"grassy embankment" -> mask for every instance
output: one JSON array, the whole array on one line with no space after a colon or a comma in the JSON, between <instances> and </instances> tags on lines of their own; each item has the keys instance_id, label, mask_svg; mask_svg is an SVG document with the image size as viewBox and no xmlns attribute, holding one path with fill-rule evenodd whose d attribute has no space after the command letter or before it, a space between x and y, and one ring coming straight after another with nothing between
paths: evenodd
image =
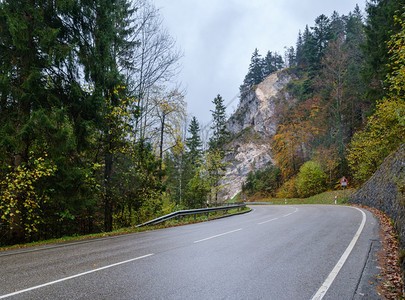
<instances>
[{"instance_id":1,"label":"grassy embankment","mask_svg":"<svg viewBox=\"0 0 405 300\"><path fill-rule=\"evenodd\" d=\"M59 244L67 242L86 240L105 237L114 236L145 231L177 226L189 224L202 222L236 214L249 211L249 208L242 209L244 210L233 209L226 211L222 211L214 212L210 213L208 218L206 214L197 215L195 218L193 215L182 217L180 221L176 218L167 221L161 224L151 226L137 227L136 226L118 229L111 232L98 233L80 236L81 235L69 236L65 236L60 238L41 241L23 244L14 245L10 246L4 246L0 247L0 251L23 248L33 247L37 247L45 245L55 244Z\"/></svg>"},{"instance_id":2,"label":"grassy embankment","mask_svg":"<svg viewBox=\"0 0 405 300\"><path fill-rule=\"evenodd\" d=\"M338 204L345 204L349 195L355 190L349 189L345 191L343 196L343 190L333 191L328 191L311 197L305 198L274 198L262 197L257 195L252 197L246 200L253 202L268 202L272 204L285 204L286 200L288 205L291 204L335 204L335 196Z\"/></svg>"},{"instance_id":3,"label":"grassy embankment","mask_svg":"<svg viewBox=\"0 0 405 300\"><path fill-rule=\"evenodd\" d=\"M111 232L93 234L81 236L66 236L61 238L24 244L0 247L0 251L11 249L31 247L75 241L85 240L103 237L114 236L125 234L145 231L177 226L194 223L202 222L242 212L235 209L233 209L226 212L225 211L221 211L214 213L210 213L209 218L205 215L198 215L195 219L194 215L182 217L180 221L176 218L154 226L136 227L129 227L115 230ZM345 191L345 201L343 198L343 191L329 191L307 198L293 198L287 199L287 205L308 204L335 204L335 195L337 198L337 203L340 204L346 203L347 197L353 190ZM285 199L260 197L259 195L248 199L246 201L257 202L267 202L273 204L285 204ZM247 207L245 211L250 210Z\"/></svg>"}]
</instances>

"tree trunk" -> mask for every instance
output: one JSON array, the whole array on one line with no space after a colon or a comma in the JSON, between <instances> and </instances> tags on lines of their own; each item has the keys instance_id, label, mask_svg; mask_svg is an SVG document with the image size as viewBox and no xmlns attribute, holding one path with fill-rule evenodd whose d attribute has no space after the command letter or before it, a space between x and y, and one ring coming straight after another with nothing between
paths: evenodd
<instances>
[{"instance_id":1,"label":"tree trunk","mask_svg":"<svg viewBox=\"0 0 405 300\"><path fill-rule=\"evenodd\" d=\"M110 151L108 149L105 158L105 160L104 185L105 183L104 205L104 211L105 209L104 218L104 231L107 232L112 231L112 217L113 209L111 185L112 166L113 162L113 154L108 152Z\"/></svg>"},{"instance_id":2,"label":"tree trunk","mask_svg":"<svg viewBox=\"0 0 405 300\"><path fill-rule=\"evenodd\" d=\"M166 115L164 112L162 117L161 124L160 141L159 149L160 148L159 156L160 160L159 164L159 168L160 172L162 170L163 152L163 143L164 135L165 119Z\"/></svg>"}]
</instances>

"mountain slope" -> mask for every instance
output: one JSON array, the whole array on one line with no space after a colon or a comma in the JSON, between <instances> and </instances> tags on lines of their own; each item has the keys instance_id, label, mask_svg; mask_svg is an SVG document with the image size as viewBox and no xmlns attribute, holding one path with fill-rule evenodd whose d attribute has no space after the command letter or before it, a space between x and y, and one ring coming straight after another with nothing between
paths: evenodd
<instances>
[{"instance_id":1,"label":"mountain slope","mask_svg":"<svg viewBox=\"0 0 405 300\"><path fill-rule=\"evenodd\" d=\"M270 141L277 129L277 122L276 107L278 103L285 101L293 103L295 101L285 89L288 83L297 78L287 68L273 73L267 77L250 91L246 97L241 100L237 109L231 116L228 121L227 128L233 137L227 146L229 154L225 159L229 163L223 183L225 185L223 198L228 199L232 198L241 191L242 184L250 171L257 170L265 167L269 162L273 162L270 145Z\"/></svg>"}]
</instances>

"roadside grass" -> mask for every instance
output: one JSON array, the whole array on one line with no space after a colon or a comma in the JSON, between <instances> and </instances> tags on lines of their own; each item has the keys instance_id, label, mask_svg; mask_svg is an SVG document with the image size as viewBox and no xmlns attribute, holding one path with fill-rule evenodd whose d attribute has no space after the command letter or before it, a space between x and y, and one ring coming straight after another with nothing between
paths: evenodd
<instances>
[{"instance_id":1,"label":"roadside grass","mask_svg":"<svg viewBox=\"0 0 405 300\"><path fill-rule=\"evenodd\" d=\"M159 229L178 226L201 222L208 221L224 217L238 214L243 213L250 211L250 208L247 207L243 209L231 209L227 211L221 211L209 213L208 218L206 214L202 214L195 217L192 215L181 217L181 219L175 218L167 221L163 223L151 226L138 227L134 226L125 228L118 229L111 232L106 232L84 235L65 236L60 238L40 241L23 244L12 245L8 246L0 246L0 252L8 250L36 247L44 246L49 245L88 240L99 238L115 236L146 231Z\"/></svg>"},{"instance_id":2,"label":"roadside grass","mask_svg":"<svg viewBox=\"0 0 405 300\"><path fill-rule=\"evenodd\" d=\"M267 202L273 204L283 205L285 204L289 205L308 204L335 204L335 196L338 204L345 204L349 195L355 190L351 189L347 189L344 193L344 198L343 195L343 191L341 190L333 191L329 191L306 198L270 198L262 197L262 198L255 196L252 200L251 198L252 203L257 202Z\"/></svg>"}]
</instances>

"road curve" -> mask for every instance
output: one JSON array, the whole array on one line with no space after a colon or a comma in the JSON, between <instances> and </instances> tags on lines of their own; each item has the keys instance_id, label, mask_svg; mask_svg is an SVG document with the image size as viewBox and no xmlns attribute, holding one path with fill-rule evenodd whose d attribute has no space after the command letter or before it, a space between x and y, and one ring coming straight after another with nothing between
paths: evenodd
<instances>
[{"instance_id":1,"label":"road curve","mask_svg":"<svg viewBox=\"0 0 405 300\"><path fill-rule=\"evenodd\" d=\"M351 207L318 205L286 206L253 206L251 213L198 224L75 243L22 250L0 252L0 299L299 299L344 299L361 298L367 288L362 285L368 283L370 274L365 274L364 270L370 270L366 263L370 261L370 249L374 249L373 244L378 243L378 224L375 218L367 211Z\"/></svg>"}]
</instances>

